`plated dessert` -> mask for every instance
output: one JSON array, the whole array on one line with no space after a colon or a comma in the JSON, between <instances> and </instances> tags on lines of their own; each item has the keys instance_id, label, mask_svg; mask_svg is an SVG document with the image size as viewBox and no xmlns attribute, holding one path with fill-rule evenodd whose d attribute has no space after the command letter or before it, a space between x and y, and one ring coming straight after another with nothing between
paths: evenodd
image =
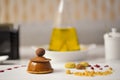
<instances>
[{"instance_id":1,"label":"plated dessert","mask_svg":"<svg viewBox=\"0 0 120 80\"><path fill-rule=\"evenodd\" d=\"M27 70L29 73L38 74L42 74L49 73L53 72L53 68L51 67L50 60L52 59L45 58L43 55L45 54L45 50L43 48L39 48L36 50L36 54L37 56L31 59L28 66Z\"/></svg>"}]
</instances>

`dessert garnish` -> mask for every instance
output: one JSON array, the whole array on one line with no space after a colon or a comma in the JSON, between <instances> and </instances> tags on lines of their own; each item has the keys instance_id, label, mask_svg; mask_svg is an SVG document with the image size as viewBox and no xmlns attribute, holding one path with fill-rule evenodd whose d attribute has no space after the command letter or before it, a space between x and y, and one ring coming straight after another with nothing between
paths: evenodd
<instances>
[{"instance_id":1,"label":"dessert garnish","mask_svg":"<svg viewBox=\"0 0 120 80\"><path fill-rule=\"evenodd\" d=\"M66 74L72 74L76 76L84 76L88 77L99 76L104 76L109 75L113 73L113 71L112 67L111 67L108 65L103 65L97 64L93 65L88 63L89 62L81 62L77 64L76 64L73 62L76 67L73 67L68 69L68 67L64 67L68 70L66 70ZM65 65L69 63L70 62L66 63Z\"/></svg>"},{"instance_id":2,"label":"dessert garnish","mask_svg":"<svg viewBox=\"0 0 120 80\"><path fill-rule=\"evenodd\" d=\"M76 66L77 65L73 62L69 62L65 64L65 68L75 68Z\"/></svg>"}]
</instances>

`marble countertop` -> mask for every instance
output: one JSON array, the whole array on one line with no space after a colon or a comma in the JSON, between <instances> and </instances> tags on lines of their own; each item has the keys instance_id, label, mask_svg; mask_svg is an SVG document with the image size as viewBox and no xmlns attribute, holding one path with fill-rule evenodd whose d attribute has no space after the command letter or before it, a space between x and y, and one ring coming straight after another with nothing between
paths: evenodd
<instances>
[{"instance_id":1,"label":"marble countertop","mask_svg":"<svg viewBox=\"0 0 120 80\"><path fill-rule=\"evenodd\" d=\"M49 74L30 74L26 71L27 69L28 64L31 57L32 58L34 55L34 51L29 47L22 47L21 50L20 54L21 58L20 60L10 60L4 61L1 65L0 63L0 80L28 80L28 79L31 80L59 80L61 79L66 80L81 80L79 79L84 80L120 80L120 76L119 78L120 73L119 72L120 60L108 61L105 60L104 51L104 46L102 45L97 45L97 48L94 50L89 52L87 56L84 60L85 61L86 61L92 64L108 64L113 67L114 71L113 74L112 74L108 76L104 76L90 77L82 77L78 76L70 75L65 74L65 70L64 66L65 62L52 62L51 60L51 64L54 70L54 72ZM74 61L77 62L81 62L79 61ZM1 70L4 70L3 73Z\"/></svg>"}]
</instances>

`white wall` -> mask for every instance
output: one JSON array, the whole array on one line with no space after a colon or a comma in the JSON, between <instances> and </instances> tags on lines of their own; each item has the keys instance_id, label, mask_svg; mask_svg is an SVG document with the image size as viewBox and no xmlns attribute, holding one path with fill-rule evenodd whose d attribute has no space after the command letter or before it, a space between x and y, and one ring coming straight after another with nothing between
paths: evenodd
<instances>
[{"instance_id":1,"label":"white wall","mask_svg":"<svg viewBox=\"0 0 120 80\"><path fill-rule=\"evenodd\" d=\"M103 37L104 33L109 32L112 27L113 23L114 25L114 27L118 29L119 33L120 31L120 20L117 20L113 22L109 21L94 21L86 20L84 21L80 21L76 22L75 26L77 30L79 41L80 43L87 44L95 43L98 44L103 44L104 42ZM20 40L21 46L31 46L35 45L39 46L40 45L49 44L50 39L51 35L51 32L53 28L53 23L51 22L46 22L42 23L34 23L24 24L24 23L20 25ZM106 25L107 27L104 26Z\"/></svg>"}]
</instances>

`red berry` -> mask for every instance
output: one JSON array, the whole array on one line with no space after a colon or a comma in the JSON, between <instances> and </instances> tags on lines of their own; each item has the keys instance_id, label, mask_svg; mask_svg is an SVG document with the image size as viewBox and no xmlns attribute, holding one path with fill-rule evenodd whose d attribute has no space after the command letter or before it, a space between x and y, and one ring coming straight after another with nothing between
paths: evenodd
<instances>
[{"instance_id":1,"label":"red berry","mask_svg":"<svg viewBox=\"0 0 120 80\"><path fill-rule=\"evenodd\" d=\"M8 68L7 70L12 70L12 68Z\"/></svg>"},{"instance_id":2,"label":"red berry","mask_svg":"<svg viewBox=\"0 0 120 80\"><path fill-rule=\"evenodd\" d=\"M20 68L16 66L16 67L13 68Z\"/></svg>"},{"instance_id":3,"label":"red berry","mask_svg":"<svg viewBox=\"0 0 120 80\"><path fill-rule=\"evenodd\" d=\"M105 65L104 67L109 67L109 65Z\"/></svg>"},{"instance_id":4,"label":"red berry","mask_svg":"<svg viewBox=\"0 0 120 80\"><path fill-rule=\"evenodd\" d=\"M97 64L95 65L94 66L94 67L99 68L101 66Z\"/></svg>"},{"instance_id":5,"label":"red berry","mask_svg":"<svg viewBox=\"0 0 120 80\"><path fill-rule=\"evenodd\" d=\"M91 67L92 70L94 70L94 67Z\"/></svg>"},{"instance_id":6,"label":"red berry","mask_svg":"<svg viewBox=\"0 0 120 80\"><path fill-rule=\"evenodd\" d=\"M100 68L100 70L103 70L103 68Z\"/></svg>"},{"instance_id":7,"label":"red berry","mask_svg":"<svg viewBox=\"0 0 120 80\"><path fill-rule=\"evenodd\" d=\"M0 70L0 72L4 72L4 70Z\"/></svg>"}]
</instances>

